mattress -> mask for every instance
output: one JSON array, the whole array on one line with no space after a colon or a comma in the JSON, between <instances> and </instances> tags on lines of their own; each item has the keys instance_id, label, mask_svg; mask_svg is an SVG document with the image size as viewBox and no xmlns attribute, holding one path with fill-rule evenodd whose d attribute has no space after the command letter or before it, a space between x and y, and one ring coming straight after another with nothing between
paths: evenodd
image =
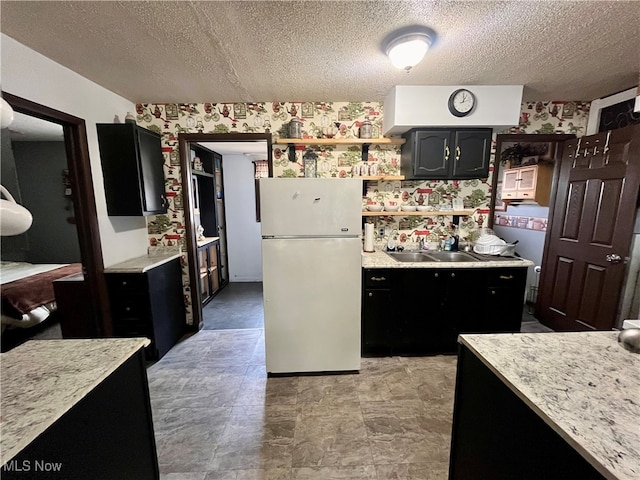
<instances>
[{"instance_id":1,"label":"mattress","mask_svg":"<svg viewBox=\"0 0 640 480\"><path fill-rule=\"evenodd\" d=\"M2 293L2 311L0 315L0 321L3 330L7 326L26 328L39 324L51 315L56 309L56 303L53 294L53 280L81 271L81 264L33 264L22 262L9 262L1 261L0 266L0 282ZM30 306L26 309L14 307L21 304L21 299L13 297L9 299L7 295L7 291L13 291L22 283L27 283L32 290L28 292L31 297L25 304ZM34 290L42 293L42 304L34 304L33 298L40 298L34 294Z\"/></svg>"}]
</instances>

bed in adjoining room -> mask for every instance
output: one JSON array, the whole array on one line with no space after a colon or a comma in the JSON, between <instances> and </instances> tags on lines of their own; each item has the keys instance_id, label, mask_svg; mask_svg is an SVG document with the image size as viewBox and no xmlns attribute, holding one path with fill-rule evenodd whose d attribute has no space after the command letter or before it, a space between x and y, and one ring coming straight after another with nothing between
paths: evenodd
<instances>
[{"instance_id":1,"label":"bed in adjoining room","mask_svg":"<svg viewBox=\"0 0 640 480\"><path fill-rule=\"evenodd\" d=\"M55 280L81 272L83 267L80 263L64 264L34 264L23 262L15 262L1 261L0 267L1 314L0 321L3 339L3 350L7 349L7 344L14 343L5 341L16 330L28 329L40 324L48 319L56 311L56 305L53 284Z\"/></svg>"}]
</instances>

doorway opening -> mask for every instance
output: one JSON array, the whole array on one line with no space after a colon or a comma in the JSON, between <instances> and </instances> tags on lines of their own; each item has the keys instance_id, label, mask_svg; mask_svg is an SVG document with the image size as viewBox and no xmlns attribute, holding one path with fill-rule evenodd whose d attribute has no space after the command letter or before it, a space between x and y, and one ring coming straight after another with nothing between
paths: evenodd
<instances>
[{"instance_id":1,"label":"doorway opening","mask_svg":"<svg viewBox=\"0 0 640 480\"><path fill-rule=\"evenodd\" d=\"M193 330L212 328L213 324L205 325L203 307L207 309L207 317L215 310L217 319L226 314L237 319L244 299L253 311L247 315L255 318L255 308L261 308L261 279L260 224L258 220L257 190L254 178L254 160L267 161L269 176L273 175L271 134L180 134L178 138L181 163L186 242L193 320ZM198 155L209 153L213 161L209 177L206 165ZM212 216L208 216L201 202L208 198L213 201ZM237 328L254 328L255 322L238 322ZM208 189L211 183L211 195L203 197L201 187ZM260 269L257 273L253 267L257 264Z\"/></svg>"},{"instance_id":2,"label":"doorway opening","mask_svg":"<svg viewBox=\"0 0 640 480\"><path fill-rule=\"evenodd\" d=\"M88 148L85 121L81 119L2 91L3 97L21 119L34 124L34 129L53 126L56 135L61 135L58 141L63 144L57 147L61 162L66 164L57 178L47 178L46 182L55 182L60 190L62 204L58 206L63 216L60 227L74 225L66 234L64 249L49 253L60 260L32 257L39 262L66 263L77 258L82 265L84 296L90 314L83 317L81 326L86 337L102 337L111 335L108 298L103 273L103 262ZM38 145L30 145L31 152L42 149ZM20 245L14 245L16 255L20 255ZM18 342L28 339L28 335Z\"/></svg>"}]
</instances>

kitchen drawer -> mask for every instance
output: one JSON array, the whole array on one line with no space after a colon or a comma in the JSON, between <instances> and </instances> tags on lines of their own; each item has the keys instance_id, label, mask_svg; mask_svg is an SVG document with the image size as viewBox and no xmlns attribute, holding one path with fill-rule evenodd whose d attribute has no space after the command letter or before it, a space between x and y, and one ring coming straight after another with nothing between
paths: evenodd
<instances>
[{"instance_id":1,"label":"kitchen drawer","mask_svg":"<svg viewBox=\"0 0 640 480\"><path fill-rule=\"evenodd\" d=\"M502 287L517 286L526 279L527 272L527 268L507 268L509 269L487 270L487 286L492 287Z\"/></svg>"},{"instance_id":2,"label":"kitchen drawer","mask_svg":"<svg viewBox=\"0 0 640 480\"><path fill-rule=\"evenodd\" d=\"M391 275L389 270L381 269L367 269L363 271L363 280L365 289L390 288L391 284Z\"/></svg>"},{"instance_id":3,"label":"kitchen drawer","mask_svg":"<svg viewBox=\"0 0 640 480\"><path fill-rule=\"evenodd\" d=\"M133 317L138 317L145 318L149 317L149 309L148 300L145 295L130 295L126 296L122 295L114 295L111 304L111 312L114 318Z\"/></svg>"},{"instance_id":4,"label":"kitchen drawer","mask_svg":"<svg viewBox=\"0 0 640 480\"><path fill-rule=\"evenodd\" d=\"M106 276L110 292L116 294L120 292L139 292L145 294L148 290L147 279L145 275L137 274L109 274Z\"/></svg>"}]
</instances>

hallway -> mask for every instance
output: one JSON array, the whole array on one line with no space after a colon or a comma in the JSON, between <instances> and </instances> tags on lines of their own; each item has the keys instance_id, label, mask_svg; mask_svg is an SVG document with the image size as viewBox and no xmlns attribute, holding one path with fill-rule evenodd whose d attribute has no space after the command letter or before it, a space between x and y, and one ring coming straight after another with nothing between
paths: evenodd
<instances>
[{"instance_id":1,"label":"hallway","mask_svg":"<svg viewBox=\"0 0 640 480\"><path fill-rule=\"evenodd\" d=\"M262 282L231 282L203 308L203 321L205 330L262 328L264 326L262 286Z\"/></svg>"}]
</instances>

